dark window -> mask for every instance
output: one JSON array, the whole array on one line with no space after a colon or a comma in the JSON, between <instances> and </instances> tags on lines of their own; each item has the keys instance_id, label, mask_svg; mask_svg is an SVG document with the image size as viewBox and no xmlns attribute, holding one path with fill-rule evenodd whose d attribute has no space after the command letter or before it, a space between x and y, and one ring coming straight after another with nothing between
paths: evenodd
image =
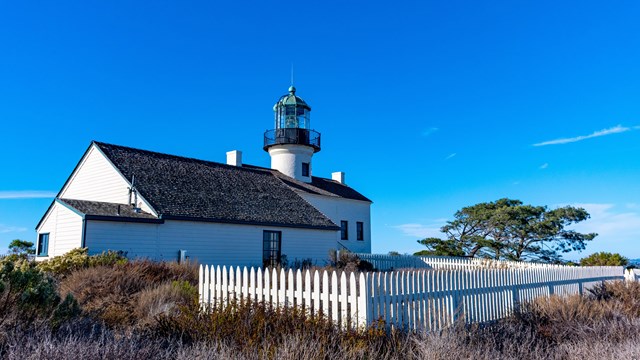
<instances>
[{"instance_id":1,"label":"dark window","mask_svg":"<svg viewBox=\"0 0 640 360\"><path fill-rule=\"evenodd\" d=\"M50 234L46 233L44 234L40 234L38 240L37 252L37 256L48 256L49 235Z\"/></svg>"},{"instance_id":2,"label":"dark window","mask_svg":"<svg viewBox=\"0 0 640 360\"><path fill-rule=\"evenodd\" d=\"M281 231L267 231L266 229L263 233L263 264L265 267L272 266L276 266L280 264L281 258Z\"/></svg>"},{"instance_id":3,"label":"dark window","mask_svg":"<svg viewBox=\"0 0 640 360\"><path fill-rule=\"evenodd\" d=\"M302 165L302 176L308 177L310 172L310 164L308 163L303 162Z\"/></svg>"},{"instance_id":4,"label":"dark window","mask_svg":"<svg viewBox=\"0 0 640 360\"><path fill-rule=\"evenodd\" d=\"M285 114L288 115L295 115L296 113L296 109L295 105L286 105L285 108Z\"/></svg>"},{"instance_id":5,"label":"dark window","mask_svg":"<svg viewBox=\"0 0 640 360\"><path fill-rule=\"evenodd\" d=\"M341 239L344 240L348 240L348 221L343 221L345 220L341 221Z\"/></svg>"},{"instance_id":6,"label":"dark window","mask_svg":"<svg viewBox=\"0 0 640 360\"><path fill-rule=\"evenodd\" d=\"M363 222L358 222L356 223L357 227L357 240L364 240L364 233Z\"/></svg>"}]
</instances>

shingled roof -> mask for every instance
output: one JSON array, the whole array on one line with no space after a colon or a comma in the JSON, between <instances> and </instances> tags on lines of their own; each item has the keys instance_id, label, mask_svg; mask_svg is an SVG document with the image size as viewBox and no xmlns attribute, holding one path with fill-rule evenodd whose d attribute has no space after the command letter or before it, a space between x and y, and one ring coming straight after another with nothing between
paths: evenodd
<instances>
[{"instance_id":1,"label":"shingled roof","mask_svg":"<svg viewBox=\"0 0 640 360\"><path fill-rule=\"evenodd\" d=\"M176 219L230 223L313 228L333 230L340 229L332 221L303 199L288 185L272 172L259 168L238 167L219 163L165 154L98 142L93 142L126 178L131 181L135 175L135 186L141 196L149 202L161 219Z\"/></svg>"},{"instance_id":2,"label":"shingled roof","mask_svg":"<svg viewBox=\"0 0 640 360\"><path fill-rule=\"evenodd\" d=\"M125 204L122 204L103 202L60 198L56 201L58 201L67 206L86 216L86 218L92 219L115 220L125 220L129 221L134 220L139 220L144 222L148 220L159 220L154 215L143 211L135 211L132 207Z\"/></svg>"},{"instance_id":3,"label":"shingled roof","mask_svg":"<svg viewBox=\"0 0 640 360\"><path fill-rule=\"evenodd\" d=\"M329 179L317 177L312 177L312 182L308 183L302 182L277 172L277 175L284 183L293 188L300 191L312 194L336 197L370 202L372 201L352 188L336 181Z\"/></svg>"}]
</instances>

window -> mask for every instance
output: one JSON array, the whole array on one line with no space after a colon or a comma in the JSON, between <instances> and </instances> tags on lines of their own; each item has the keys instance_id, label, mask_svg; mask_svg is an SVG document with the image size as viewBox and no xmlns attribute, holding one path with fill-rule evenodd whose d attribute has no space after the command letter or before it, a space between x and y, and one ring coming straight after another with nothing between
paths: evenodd
<instances>
[{"instance_id":1,"label":"window","mask_svg":"<svg viewBox=\"0 0 640 360\"><path fill-rule=\"evenodd\" d=\"M303 162L302 165L302 176L308 177L310 174L310 164L305 162Z\"/></svg>"},{"instance_id":2,"label":"window","mask_svg":"<svg viewBox=\"0 0 640 360\"><path fill-rule=\"evenodd\" d=\"M38 241L37 252L37 256L48 256L49 235L49 233L45 233L43 234L39 234Z\"/></svg>"},{"instance_id":3,"label":"window","mask_svg":"<svg viewBox=\"0 0 640 360\"><path fill-rule=\"evenodd\" d=\"M348 221L343 221L345 220L341 221L341 239L344 240L348 240Z\"/></svg>"},{"instance_id":4,"label":"window","mask_svg":"<svg viewBox=\"0 0 640 360\"><path fill-rule=\"evenodd\" d=\"M263 233L263 265L266 267L271 266L275 266L280 265L281 257L281 231L269 231L265 230Z\"/></svg>"},{"instance_id":5,"label":"window","mask_svg":"<svg viewBox=\"0 0 640 360\"><path fill-rule=\"evenodd\" d=\"M358 222L356 223L357 227L357 240L361 240L360 241L364 240L364 233L363 222Z\"/></svg>"}]
</instances>

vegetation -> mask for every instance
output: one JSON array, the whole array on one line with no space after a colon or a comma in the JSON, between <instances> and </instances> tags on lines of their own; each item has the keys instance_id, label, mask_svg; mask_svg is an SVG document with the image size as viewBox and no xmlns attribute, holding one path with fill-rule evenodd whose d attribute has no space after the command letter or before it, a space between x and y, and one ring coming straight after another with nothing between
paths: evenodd
<instances>
[{"instance_id":1,"label":"vegetation","mask_svg":"<svg viewBox=\"0 0 640 360\"><path fill-rule=\"evenodd\" d=\"M122 252L109 251L96 255L88 256L88 248L78 248L70 251L64 255L55 257L45 261L39 262L37 266L44 271L58 277L63 277L75 271L91 267L102 266L107 266L117 264L125 264L127 261L126 254Z\"/></svg>"},{"instance_id":2,"label":"vegetation","mask_svg":"<svg viewBox=\"0 0 640 360\"><path fill-rule=\"evenodd\" d=\"M361 260L357 255L345 250L338 252L334 251L329 252L329 268L337 269L348 272L367 271L373 271L374 269L373 265L369 262L365 260Z\"/></svg>"},{"instance_id":3,"label":"vegetation","mask_svg":"<svg viewBox=\"0 0 640 360\"><path fill-rule=\"evenodd\" d=\"M60 297L57 291L55 282L52 277L38 269L33 262L13 256L0 260L0 332L8 328L19 326L28 326L34 324L45 324L55 328L63 322L78 313L77 301L71 296Z\"/></svg>"},{"instance_id":4,"label":"vegetation","mask_svg":"<svg viewBox=\"0 0 640 360\"><path fill-rule=\"evenodd\" d=\"M175 313L180 306L192 306L197 299L197 290L198 272L196 266L185 264L178 264L174 262L155 262L147 260L138 260L130 262L88 267L75 271L64 277L60 282L59 289L62 294L70 294L77 299L85 314L97 319L114 328L134 328L145 327L154 321L155 316L164 313Z\"/></svg>"},{"instance_id":5,"label":"vegetation","mask_svg":"<svg viewBox=\"0 0 640 360\"><path fill-rule=\"evenodd\" d=\"M626 266L629 264L629 260L618 253L599 252L588 256L580 260L580 266Z\"/></svg>"},{"instance_id":6,"label":"vegetation","mask_svg":"<svg viewBox=\"0 0 640 360\"><path fill-rule=\"evenodd\" d=\"M383 331L382 322L370 328L344 332L337 329L324 316L312 316L298 309L277 309L261 304L238 302L229 307L202 310L197 303L197 268L190 264L160 263L143 260L102 263L95 261L54 274L43 271L39 266L20 258L8 258L0 261L1 299L11 299L0 304L0 358L7 359L194 359L393 359L448 359L452 357L470 359L587 359L640 357L640 284L619 282L595 287L587 296L557 297L541 299L526 305L514 317L483 326L458 324L452 328L430 334Z\"/></svg>"},{"instance_id":7,"label":"vegetation","mask_svg":"<svg viewBox=\"0 0 640 360\"><path fill-rule=\"evenodd\" d=\"M10 254L21 255L31 255L35 254L35 250L34 243L28 241L17 239L13 239L10 243L8 247Z\"/></svg>"},{"instance_id":8,"label":"vegetation","mask_svg":"<svg viewBox=\"0 0 640 360\"><path fill-rule=\"evenodd\" d=\"M562 253L583 250L588 242L598 235L594 233L584 234L565 228L570 225L588 219L589 215L585 209L568 206L550 210L545 206L524 205L521 201L503 198L494 202L482 203L463 208L454 214L454 218L440 229L446 238L428 238L417 241L428 248L415 254L418 255L461 256L491 258L501 260L533 260L547 262L560 262Z\"/></svg>"}]
</instances>

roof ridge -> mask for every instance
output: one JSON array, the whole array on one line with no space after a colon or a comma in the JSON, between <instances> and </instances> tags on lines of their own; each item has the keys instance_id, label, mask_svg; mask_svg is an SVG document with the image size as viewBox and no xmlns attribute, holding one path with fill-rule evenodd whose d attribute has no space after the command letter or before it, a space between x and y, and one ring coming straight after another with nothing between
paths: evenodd
<instances>
[{"instance_id":1,"label":"roof ridge","mask_svg":"<svg viewBox=\"0 0 640 360\"><path fill-rule=\"evenodd\" d=\"M219 162L209 160L205 160L196 158L177 155L161 152L137 148L115 144L92 140L92 143L101 146L109 146L122 149L131 150L151 154L164 156L169 158L186 160L200 163L226 167L230 168L247 170L248 171L254 171L259 169L251 169L250 167L253 167L261 169L265 169L269 170L268 168L264 168L246 163L246 165L250 166L246 168L242 166L237 166Z\"/></svg>"}]
</instances>

